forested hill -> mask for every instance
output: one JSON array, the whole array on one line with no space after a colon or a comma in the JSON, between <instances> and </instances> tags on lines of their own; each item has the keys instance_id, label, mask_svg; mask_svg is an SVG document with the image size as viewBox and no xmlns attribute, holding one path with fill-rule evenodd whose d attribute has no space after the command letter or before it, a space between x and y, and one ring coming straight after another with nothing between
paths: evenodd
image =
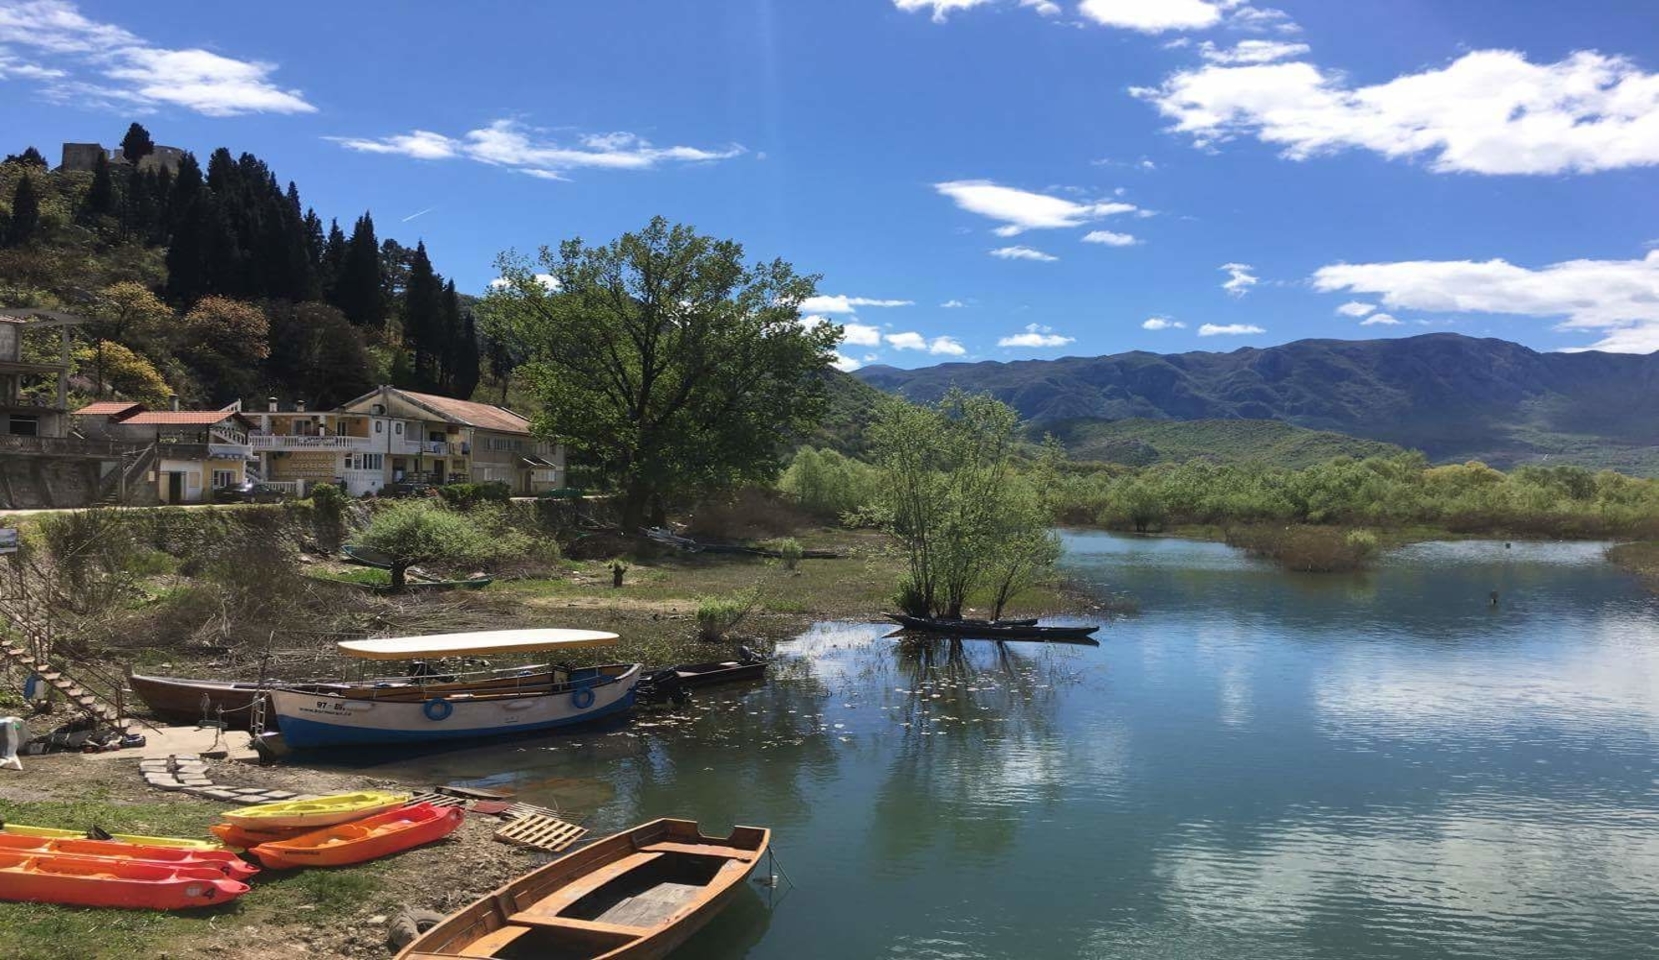
<instances>
[{"instance_id":1,"label":"forested hill","mask_svg":"<svg viewBox=\"0 0 1659 960\"><path fill-rule=\"evenodd\" d=\"M52 169L40 150L29 147L0 161L0 306L58 309L87 316L96 322L76 331L75 401L116 396L154 404L176 395L186 404L214 406L271 395L327 407L385 383L466 398L480 385L481 359L492 351L478 336L470 305L435 269L425 247L378 237L370 213L355 216L347 229L303 204L297 184L281 181L262 159L220 147L209 154L205 167L191 154L159 164L149 132L133 123L114 163L99 154L92 170Z\"/></svg>"},{"instance_id":2,"label":"forested hill","mask_svg":"<svg viewBox=\"0 0 1659 960\"><path fill-rule=\"evenodd\" d=\"M874 387L918 400L934 400L952 386L993 393L1039 424L1078 420L1165 419L1267 419L1421 449L1435 460L1481 459L1496 465L1552 460L1659 474L1659 354L1541 353L1508 341L1438 333L1408 338L1361 341L1305 340L1273 347L1163 355L1139 351L1091 358L945 364L911 371L874 365L855 374Z\"/></svg>"}]
</instances>

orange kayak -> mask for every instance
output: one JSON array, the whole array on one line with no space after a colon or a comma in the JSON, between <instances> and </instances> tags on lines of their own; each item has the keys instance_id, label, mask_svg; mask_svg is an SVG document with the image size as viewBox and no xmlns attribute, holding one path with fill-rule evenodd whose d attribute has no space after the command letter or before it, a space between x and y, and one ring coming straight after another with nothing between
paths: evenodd
<instances>
[{"instance_id":1,"label":"orange kayak","mask_svg":"<svg viewBox=\"0 0 1659 960\"><path fill-rule=\"evenodd\" d=\"M177 909L209 906L229 901L250 890L247 884L227 878L219 869L60 854L43 854L0 851L0 899L95 907Z\"/></svg>"},{"instance_id":2,"label":"orange kayak","mask_svg":"<svg viewBox=\"0 0 1659 960\"><path fill-rule=\"evenodd\" d=\"M299 827L263 830L249 829L233 824L224 823L210 826L209 831L227 846L241 850L247 850L264 843L291 839L317 829L313 827Z\"/></svg>"},{"instance_id":3,"label":"orange kayak","mask_svg":"<svg viewBox=\"0 0 1659 960\"><path fill-rule=\"evenodd\" d=\"M249 852L267 867L280 869L307 866L336 866L364 862L437 840L456 830L464 819L464 811L457 807L437 808L425 802L357 820L320 829L289 839L260 844Z\"/></svg>"},{"instance_id":4,"label":"orange kayak","mask_svg":"<svg viewBox=\"0 0 1659 960\"><path fill-rule=\"evenodd\" d=\"M151 863L188 868L214 870L235 880L245 880L259 870L227 850L210 851L144 846L112 840L43 838L0 834L0 853L82 856Z\"/></svg>"}]
</instances>

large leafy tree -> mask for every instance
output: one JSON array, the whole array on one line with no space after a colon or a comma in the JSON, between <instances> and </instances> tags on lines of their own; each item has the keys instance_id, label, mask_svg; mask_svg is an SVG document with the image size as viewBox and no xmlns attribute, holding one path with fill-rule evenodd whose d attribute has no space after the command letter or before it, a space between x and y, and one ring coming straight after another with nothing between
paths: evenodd
<instances>
[{"instance_id":1,"label":"large leafy tree","mask_svg":"<svg viewBox=\"0 0 1659 960\"><path fill-rule=\"evenodd\" d=\"M842 330L833 324L803 325L797 307L815 292L817 277L798 275L787 262L746 263L740 243L709 237L657 217L642 230L593 248L576 238L542 251L537 263L507 254L498 261L502 280L485 301L491 334L515 342L526 361L524 373L542 405L536 427L613 474L620 485L622 520L629 530L661 516L668 502L680 495L775 478L786 439L816 422L824 406L823 372L829 367Z\"/></svg>"},{"instance_id":2,"label":"large leafy tree","mask_svg":"<svg viewBox=\"0 0 1659 960\"><path fill-rule=\"evenodd\" d=\"M316 408L331 407L367 392L376 385L372 362L365 345L363 332L352 325L337 308L318 302L307 302L294 305L274 301L267 307L270 320L270 354L265 365L270 381L291 392L292 397L306 399Z\"/></svg>"},{"instance_id":3,"label":"large leafy tree","mask_svg":"<svg viewBox=\"0 0 1659 960\"><path fill-rule=\"evenodd\" d=\"M184 317L185 358L202 377L212 403L224 403L249 394L255 385L258 367L269 355L269 320L257 306L217 296L207 296L198 301Z\"/></svg>"}]
</instances>

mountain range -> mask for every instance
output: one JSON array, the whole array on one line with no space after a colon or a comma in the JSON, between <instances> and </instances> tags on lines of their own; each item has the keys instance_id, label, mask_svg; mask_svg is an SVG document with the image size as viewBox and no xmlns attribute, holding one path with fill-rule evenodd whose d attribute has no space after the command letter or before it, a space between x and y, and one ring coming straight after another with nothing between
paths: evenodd
<instances>
[{"instance_id":1,"label":"mountain range","mask_svg":"<svg viewBox=\"0 0 1659 960\"><path fill-rule=\"evenodd\" d=\"M1500 339L1434 333L1414 337L1353 341L1313 338L1265 348L1162 354L1139 351L1096 357L954 363L908 370L882 365L861 368L854 375L873 387L919 401L934 401L953 386L991 394L1015 407L1037 429L1060 425L1075 433L1079 422L1129 420L1269 420L1419 449L1436 461L1482 460L1500 467L1537 462L1569 463L1659 475L1659 353L1644 355L1593 352L1543 353Z\"/></svg>"}]
</instances>

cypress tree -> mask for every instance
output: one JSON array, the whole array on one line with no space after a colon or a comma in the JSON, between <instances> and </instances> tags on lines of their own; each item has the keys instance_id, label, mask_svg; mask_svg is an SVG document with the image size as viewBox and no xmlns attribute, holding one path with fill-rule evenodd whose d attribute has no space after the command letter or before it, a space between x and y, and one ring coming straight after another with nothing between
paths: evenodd
<instances>
[{"instance_id":1,"label":"cypress tree","mask_svg":"<svg viewBox=\"0 0 1659 960\"><path fill-rule=\"evenodd\" d=\"M92 184L87 195L84 209L85 219L109 215L114 208L114 186L107 157L100 151L94 165Z\"/></svg>"},{"instance_id":2,"label":"cypress tree","mask_svg":"<svg viewBox=\"0 0 1659 960\"><path fill-rule=\"evenodd\" d=\"M167 277L166 295L171 302L180 306L194 302L207 291L206 249L208 241L208 209L211 199L198 190L185 203L182 209L175 208L175 224L166 257ZM179 196L182 178L175 182L175 201Z\"/></svg>"},{"instance_id":3,"label":"cypress tree","mask_svg":"<svg viewBox=\"0 0 1659 960\"><path fill-rule=\"evenodd\" d=\"M34 240L40 229L39 200L30 176L24 175L18 182L12 199L11 214L5 238L6 246L20 246Z\"/></svg>"},{"instance_id":4,"label":"cypress tree","mask_svg":"<svg viewBox=\"0 0 1659 960\"><path fill-rule=\"evenodd\" d=\"M192 208L193 202L204 189L202 170L193 153L186 153L181 160L172 183L171 192L167 206L169 220L168 235L175 238L183 228L185 220Z\"/></svg>"},{"instance_id":5,"label":"cypress tree","mask_svg":"<svg viewBox=\"0 0 1659 960\"><path fill-rule=\"evenodd\" d=\"M121 142L122 152L127 162L136 168L142 158L153 153L155 145L148 131L141 125L135 122L130 125Z\"/></svg>"},{"instance_id":6,"label":"cypress tree","mask_svg":"<svg viewBox=\"0 0 1659 960\"><path fill-rule=\"evenodd\" d=\"M445 291L446 317L451 335L449 348L444 353L449 368L448 391L450 395L460 399L470 399L480 379L480 353L474 316L471 309L463 307L453 282L449 281Z\"/></svg>"},{"instance_id":7,"label":"cypress tree","mask_svg":"<svg viewBox=\"0 0 1659 960\"><path fill-rule=\"evenodd\" d=\"M404 320L403 339L412 356L413 388L421 390L437 390L442 386L439 359L442 352L445 315L444 289L431 264L423 243L418 243L412 257L404 293Z\"/></svg>"},{"instance_id":8,"label":"cypress tree","mask_svg":"<svg viewBox=\"0 0 1659 960\"><path fill-rule=\"evenodd\" d=\"M331 301L357 326L366 328L379 326L383 322L382 305L382 270L379 245L375 237L372 219L367 212L356 221L351 238L347 243Z\"/></svg>"},{"instance_id":9,"label":"cypress tree","mask_svg":"<svg viewBox=\"0 0 1659 960\"><path fill-rule=\"evenodd\" d=\"M339 278L342 272L347 246L346 239L336 220L331 219L329 230L324 244L319 273L324 299L338 308L335 293Z\"/></svg>"}]
</instances>

